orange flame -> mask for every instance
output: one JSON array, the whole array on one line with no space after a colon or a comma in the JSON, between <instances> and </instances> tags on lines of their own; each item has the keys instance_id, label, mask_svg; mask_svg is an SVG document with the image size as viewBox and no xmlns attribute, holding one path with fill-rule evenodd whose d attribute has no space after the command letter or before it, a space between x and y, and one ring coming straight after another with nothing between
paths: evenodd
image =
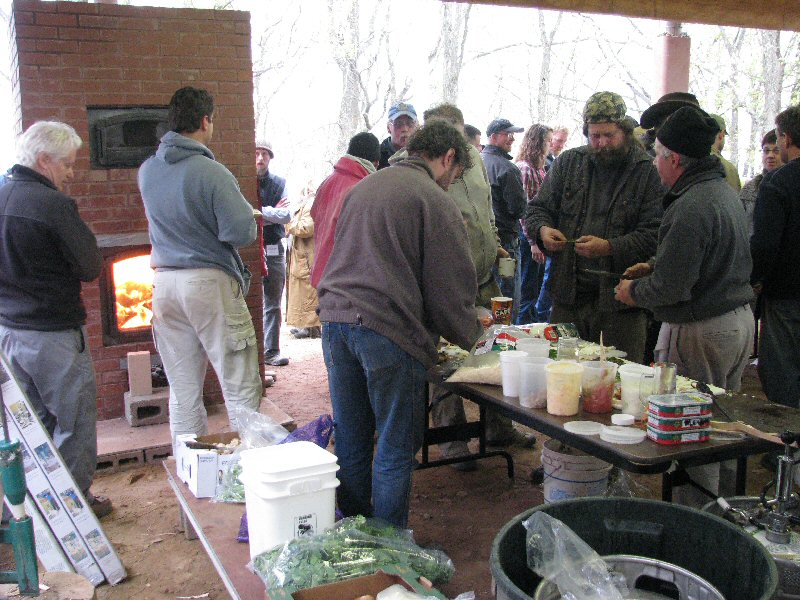
<instances>
[{"instance_id":1,"label":"orange flame","mask_svg":"<svg viewBox=\"0 0 800 600\"><path fill-rule=\"evenodd\" d=\"M116 262L112 268L116 305L117 326L119 330L123 330L149 327L152 319L152 292L154 271L149 267L150 255L143 255Z\"/></svg>"}]
</instances>

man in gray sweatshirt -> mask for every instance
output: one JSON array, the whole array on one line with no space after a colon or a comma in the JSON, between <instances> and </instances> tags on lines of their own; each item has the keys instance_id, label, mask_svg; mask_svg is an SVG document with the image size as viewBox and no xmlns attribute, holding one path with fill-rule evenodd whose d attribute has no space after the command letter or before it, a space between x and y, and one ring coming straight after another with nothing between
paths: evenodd
<instances>
[{"instance_id":1,"label":"man in gray sweatshirt","mask_svg":"<svg viewBox=\"0 0 800 600\"><path fill-rule=\"evenodd\" d=\"M214 156L207 146L213 135L213 99L207 91L185 86L174 93L169 106L170 131L164 135L156 154L140 167L138 181L146 212L152 249L151 265L155 270L153 308L154 338L170 384L169 414L173 443L178 434L193 433L199 435L207 434L207 421L202 399L203 384L208 360L216 370L227 407L244 406L257 410L262 393L255 329L245 300L251 276L236 249L254 242L258 234L253 209L241 193L236 179ZM235 416L231 414L232 426L236 428Z\"/></svg>"}]
</instances>

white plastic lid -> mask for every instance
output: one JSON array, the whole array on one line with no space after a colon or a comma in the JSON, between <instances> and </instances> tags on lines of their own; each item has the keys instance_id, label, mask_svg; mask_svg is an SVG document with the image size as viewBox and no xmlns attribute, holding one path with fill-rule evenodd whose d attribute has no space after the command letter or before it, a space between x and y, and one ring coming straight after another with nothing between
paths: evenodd
<instances>
[{"instance_id":1,"label":"white plastic lid","mask_svg":"<svg viewBox=\"0 0 800 600\"><path fill-rule=\"evenodd\" d=\"M642 442L646 437L646 432L642 430L633 428L611 425L613 426L603 426L600 434L600 438L605 441L618 444L634 444Z\"/></svg>"},{"instance_id":2,"label":"white plastic lid","mask_svg":"<svg viewBox=\"0 0 800 600\"><path fill-rule=\"evenodd\" d=\"M604 426L600 423L592 421L572 421L564 423L563 427L566 431L580 435L598 435Z\"/></svg>"},{"instance_id":3,"label":"white plastic lid","mask_svg":"<svg viewBox=\"0 0 800 600\"><path fill-rule=\"evenodd\" d=\"M614 414L611 416L611 420L614 425L621 426L628 426L634 424L635 420L634 416L629 414L623 413L618 414Z\"/></svg>"}]
</instances>

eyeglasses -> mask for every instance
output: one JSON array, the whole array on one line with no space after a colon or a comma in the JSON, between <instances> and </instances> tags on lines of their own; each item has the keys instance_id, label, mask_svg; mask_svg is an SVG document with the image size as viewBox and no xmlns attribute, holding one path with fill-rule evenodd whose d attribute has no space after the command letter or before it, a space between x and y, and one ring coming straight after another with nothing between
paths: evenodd
<instances>
[{"instance_id":1,"label":"eyeglasses","mask_svg":"<svg viewBox=\"0 0 800 600\"><path fill-rule=\"evenodd\" d=\"M766 155L771 154L779 154L780 152L779 148L775 146L764 146L766 147L762 147L762 153Z\"/></svg>"}]
</instances>

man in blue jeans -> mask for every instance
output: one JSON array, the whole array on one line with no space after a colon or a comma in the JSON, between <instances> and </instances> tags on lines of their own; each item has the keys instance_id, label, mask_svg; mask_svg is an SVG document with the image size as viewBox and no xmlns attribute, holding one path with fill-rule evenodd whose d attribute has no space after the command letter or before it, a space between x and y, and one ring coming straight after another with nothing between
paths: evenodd
<instances>
[{"instance_id":1,"label":"man in blue jeans","mask_svg":"<svg viewBox=\"0 0 800 600\"><path fill-rule=\"evenodd\" d=\"M339 507L346 517L359 514L378 517L403 528L408 518L413 458L421 444L425 418L425 373L437 360L436 345L440 336L464 348L470 348L482 332L474 305L478 285L460 210L445 191L471 162L466 139L457 129L439 119L421 128L408 142L408 159L363 179L348 194L338 222L336 242L318 289L323 348L336 427L336 452L340 466L338 495ZM379 435L373 465L373 443L376 430Z\"/></svg>"}]
</instances>

